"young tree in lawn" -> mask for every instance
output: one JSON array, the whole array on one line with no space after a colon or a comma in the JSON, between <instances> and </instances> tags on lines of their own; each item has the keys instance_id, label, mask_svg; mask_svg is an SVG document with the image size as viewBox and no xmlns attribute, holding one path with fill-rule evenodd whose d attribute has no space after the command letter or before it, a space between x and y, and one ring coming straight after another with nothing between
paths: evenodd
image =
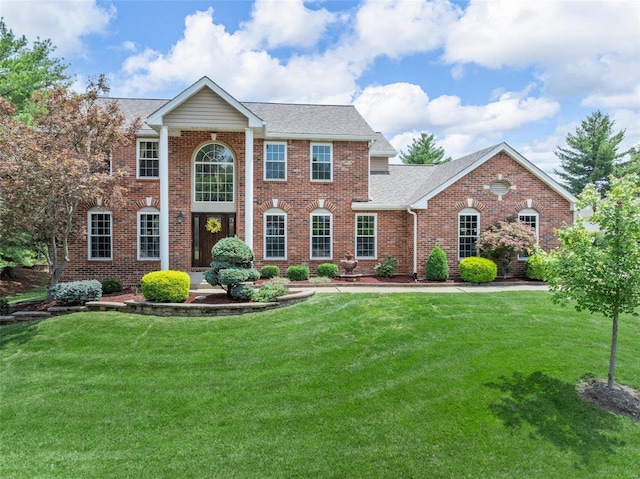
<instances>
[{"instance_id":1,"label":"young tree in lawn","mask_svg":"<svg viewBox=\"0 0 640 479\"><path fill-rule=\"evenodd\" d=\"M85 94L73 94L58 86L35 93L32 100L35 106L32 126L14 119L15 108L6 101L0 99L0 221L5 236L25 234L31 237L37 245L47 245L43 252L48 262L51 287L56 285L69 259L69 242L83 233L78 227L76 215L81 204L98 197L115 205L122 197L118 171L110 175L108 165L111 149L126 142L140 125L138 121L125 126L125 119L115 101L101 101L98 96L108 88L103 76L90 82Z\"/></svg>"},{"instance_id":2,"label":"young tree in lawn","mask_svg":"<svg viewBox=\"0 0 640 479\"><path fill-rule=\"evenodd\" d=\"M589 185L579 196L578 208L592 206L594 211L588 221L600 227L597 241L595 234L586 230L580 217L574 226L566 227L559 231L560 248L552 252L548 281L555 302L565 305L574 300L577 311L587 310L593 313L600 313L612 320L612 335L609 368L607 384L609 388L614 387L619 316L625 313L637 315L636 310L640 304L640 188L637 175L630 175L619 179L612 177L610 189L602 200L595 185Z\"/></svg>"},{"instance_id":3,"label":"young tree in lawn","mask_svg":"<svg viewBox=\"0 0 640 479\"><path fill-rule=\"evenodd\" d=\"M509 275L511 262L515 259L518 254L526 254L535 248L536 240L535 232L532 227L519 221L510 221L500 221L480 234L476 243L477 250L481 256L491 259L498 265L500 272L505 279Z\"/></svg>"},{"instance_id":4,"label":"young tree in lawn","mask_svg":"<svg viewBox=\"0 0 640 479\"><path fill-rule=\"evenodd\" d=\"M404 164L442 164L451 161L450 157L444 158L445 152L443 148L436 145L434 134L428 134L424 132L420 134L420 138L414 138L408 149L408 153L400 152L400 158Z\"/></svg>"}]
</instances>

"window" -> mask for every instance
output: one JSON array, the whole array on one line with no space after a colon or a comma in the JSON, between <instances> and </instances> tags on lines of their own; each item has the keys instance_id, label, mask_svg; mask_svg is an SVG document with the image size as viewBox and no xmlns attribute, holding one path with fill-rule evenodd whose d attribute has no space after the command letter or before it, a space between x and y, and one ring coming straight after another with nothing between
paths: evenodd
<instances>
[{"instance_id":1,"label":"window","mask_svg":"<svg viewBox=\"0 0 640 479\"><path fill-rule=\"evenodd\" d=\"M518 217L519 221L533 228L535 232L536 238L536 243L538 243L539 234L538 227L539 221L539 217L537 211L530 209L524 209L519 212ZM526 260L529 256L525 254L526 255L519 255L518 258L520 260Z\"/></svg>"},{"instance_id":2,"label":"window","mask_svg":"<svg viewBox=\"0 0 640 479\"><path fill-rule=\"evenodd\" d=\"M459 260L467 257L476 256L476 243L479 233L479 215L476 210L468 208L461 211L459 215Z\"/></svg>"},{"instance_id":3,"label":"window","mask_svg":"<svg viewBox=\"0 0 640 479\"><path fill-rule=\"evenodd\" d=\"M204 146L196 153L194 170L195 198L196 202L234 202L234 157L230 150L221 144L209 144Z\"/></svg>"},{"instance_id":4,"label":"window","mask_svg":"<svg viewBox=\"0 0 640 479\"><path fill-rule=\"evenodd\" d=\"M138 140L138 146L137 150L138 158L137 160L138 164L138 178L159 178L159 140Z\"/></svg>"},{"instance_id":5,"label":"window","mask_svg":"<svg viewBox=\"0 0 640 479\"><path fill-rule=\"evenodd\" d=\"M311 259L331 259L332 255L332 217L330 213L326 212L319 212L311 215Z\"/></svg>"},{"instance_id":6,"label":"window","mask_svg":"<svg viewBox=\"0 0 640 479\"><path fill-rule=\"evenodd\" d=\"M332 181L332 145L328 144L311 144L311 177L312 181Z\"/></svg>"},{"instance_id":7,"label":"window","mask_svg":"<svg viewBox=\"0 0 640 479\"><path fill-rule=\"evenodd\" d=\"M367 258L371 259L376 258L376 215L372 214L360 214L356 216L356 258L366 259Z\"/></svg>"},{"instance_id":8,"label":"window","mask_svg":"<svg viewBox=\"0 0 640 479\"><path fill-rule=\"evenodd\" d=\"M89 212L88 222L89 228L89 260L110 260L112 257L112 218L110 212Z\"/></svg>"},{"instance_id":9,"label":"window","mask_svg":"<svg viewBox=\"0 0 640 479\"><path fill-rule=\"evenodd\" d=\"M138 259L143 260L160 259L160 231L159 226L160 220L160 216L156 209L146 208L138 213Z\"/></svg>"},{"instance_id":10,"label":"window","mask_svg":"<svg viewBox=\"0 0 640 479\"><path fill-rule=\"evenodd\" d=\"M286 143L265 143L265 172L264 176L265 180L286 180Z\"/></svg>"},{"instance_id":11,"label":"window","mask_svg":"<svg viewBox=\"0 0 640 479\"><path fill-rule=\"evenodd\" d=\"M264 259L286 259L286 216L284 213L276 212L267 212L265 215L265 219L264 223L265 227L264 254Z\"/></svg>"}]
</instances>

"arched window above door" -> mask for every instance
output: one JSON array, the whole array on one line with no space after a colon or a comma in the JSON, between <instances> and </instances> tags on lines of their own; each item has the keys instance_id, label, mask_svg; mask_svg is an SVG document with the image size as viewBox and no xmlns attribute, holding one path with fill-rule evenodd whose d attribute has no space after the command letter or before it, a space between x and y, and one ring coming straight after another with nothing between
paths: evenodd
<instances>
[{"instance_id":1,"label":"arched window above door","mask_svg":"<svg viewBox=\"0 0 640 479\"><path fill-rule=\"evenodd\" d=\"M219 143L209 143L199 148L195 155L194 162L194 201L197 203L212 202L225 203L230 203L234 201L235 170L233 153L225 146Z\"/></svg>"}]
</instances>

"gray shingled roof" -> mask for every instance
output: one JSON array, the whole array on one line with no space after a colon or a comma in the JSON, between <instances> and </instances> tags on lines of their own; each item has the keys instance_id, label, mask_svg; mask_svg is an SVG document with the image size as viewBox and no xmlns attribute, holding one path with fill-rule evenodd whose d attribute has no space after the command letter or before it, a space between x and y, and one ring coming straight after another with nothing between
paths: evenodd
<instances>
[{"instance_id":1,"label":"gray shingled roof","mask_svg":"<svg viewBox=\"0 0 640 479\"><path fill-rule=\"evenodd\" d=\"M394 148L384 136L381 132L376 132L374 142L370 149L370 155L373 157L392 157L397 155L397 152Z\"/></svg>"},{"instance_id":2,"label":"gray shingled roof","mask_svg":"<svg viewBox=\"0 0 640 479\"><path fill-rule=\"evenodd\" d=\"M125 116L127 122L132 122L139 118L144 121L149 115L166 104L170 100L162 99L145 99L119 98L103 97L98 100L106 102L112 100L117 101L121 111ZM143 124L142 130L143 129L152 131L148 125Z\"/></svg>"}]
</instances>

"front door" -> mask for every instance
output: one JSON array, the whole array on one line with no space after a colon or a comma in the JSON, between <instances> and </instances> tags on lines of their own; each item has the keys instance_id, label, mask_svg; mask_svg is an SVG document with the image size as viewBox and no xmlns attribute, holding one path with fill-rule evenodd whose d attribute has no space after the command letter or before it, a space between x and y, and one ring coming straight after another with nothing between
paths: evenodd
<instances>
[{"instance_id":1,"label":"front door","mask_svg":"<svg viewBox=\"0 0 640 479\"><path fill-rule=\"evenodd\" d=\"M235 235L235 214L221 213L192 213L192 267L209 267L212 260L211 249L220 239ZM213 233L207 230L207 223L211 218L215 218L221 225L220 231Z\"/></svg>"}]
</instances>

